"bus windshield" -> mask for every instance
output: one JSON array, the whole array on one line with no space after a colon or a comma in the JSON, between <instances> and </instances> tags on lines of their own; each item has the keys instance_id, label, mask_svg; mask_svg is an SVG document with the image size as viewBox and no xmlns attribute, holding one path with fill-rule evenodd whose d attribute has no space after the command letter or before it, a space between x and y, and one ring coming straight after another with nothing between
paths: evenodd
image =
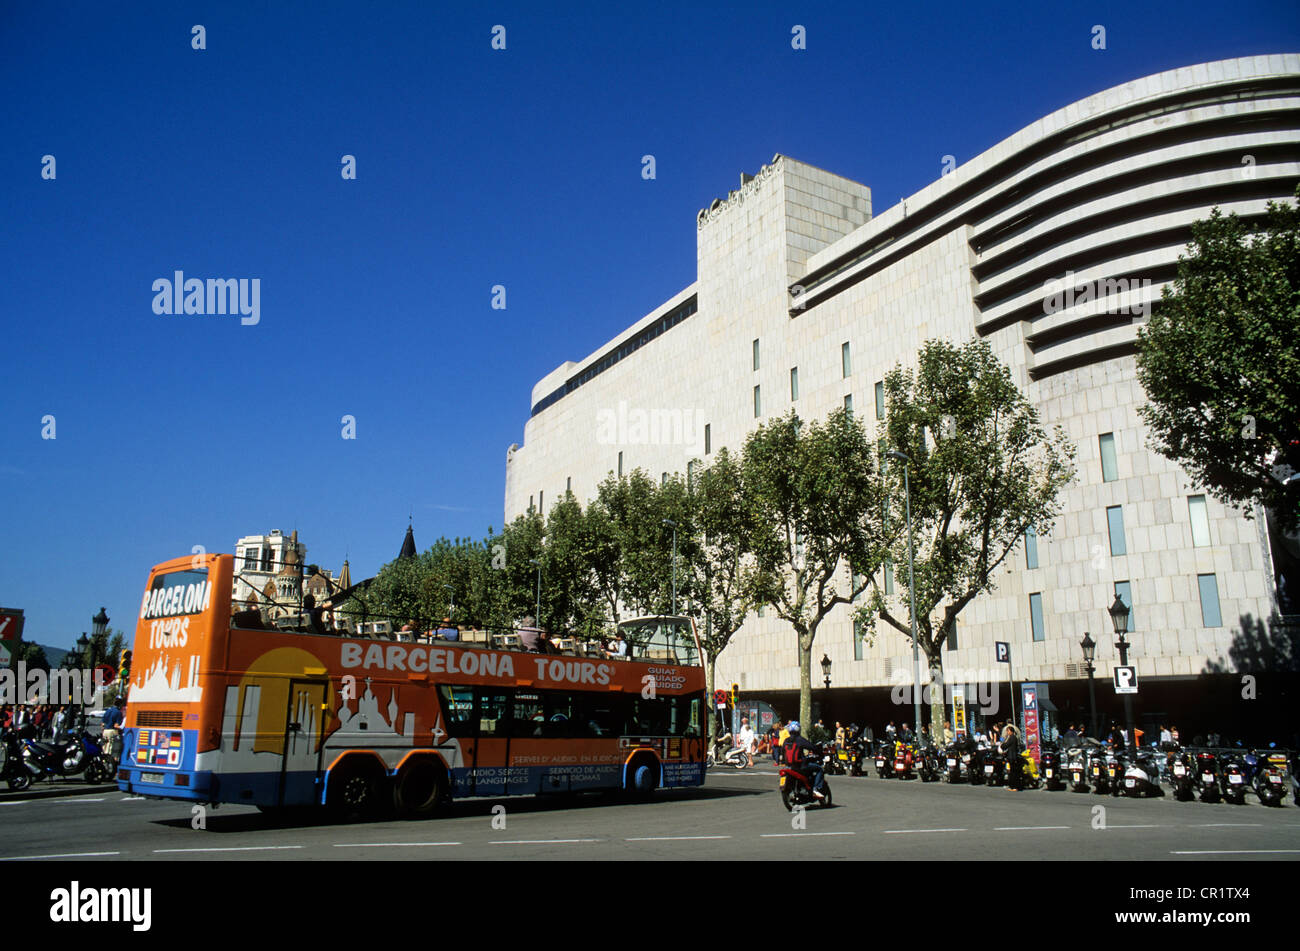
<instances>
[{"instance_id":1,"label":"bus windshield","mask_svg":"<svg viewBox=\"0 0 1300 951\"><path fill-rule=\"evenodd\" d=\"M620 622L618 629L629 645L629 656L639 659L693 666L699 665L699 648L696 640L693 623L690 618L669 616L651 616L630 619Z\"/></svg>"}]
</instances>

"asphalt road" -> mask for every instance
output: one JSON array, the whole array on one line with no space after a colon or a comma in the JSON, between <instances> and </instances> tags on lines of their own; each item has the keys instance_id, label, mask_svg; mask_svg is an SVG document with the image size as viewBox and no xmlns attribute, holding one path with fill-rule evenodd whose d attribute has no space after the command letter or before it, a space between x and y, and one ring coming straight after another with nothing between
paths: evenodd
<instances>
[{"instance_id":1,"label":"asphalt road","mask_svg":"<svg viewBox=\"0 0 1300 951\"><path fill-rule=\"evenodd\" d=\"M442 817L420 821L276 821L248 807L226 806L206 812L206 829L193 829L190 805L141 799L116 791L42 799L0 801L0 860L65 859L86 862L101 860L454 859L493 860L813 859L1158 860L1295 860L1300 857L1300 811L1288 796L1284 808L1265 808L1250 797L1245 806L1176 802L1169 798L1133 800L1067 792L1024 791L832 776L835 806L806 810L806 828L797 829L779 800L774 769L763 764L750 771L711 770L703 789L659 792L651 802L631 803L602 795L456 802Z\"/></svg>"}]
</instances>

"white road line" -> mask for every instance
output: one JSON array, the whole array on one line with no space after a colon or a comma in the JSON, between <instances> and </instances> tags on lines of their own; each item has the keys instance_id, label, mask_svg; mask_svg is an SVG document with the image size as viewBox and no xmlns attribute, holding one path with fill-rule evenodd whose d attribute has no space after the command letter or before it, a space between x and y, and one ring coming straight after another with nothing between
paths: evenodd
<instances>
[{"instance_id":1,"label":"white road line","mask_svg":"<svg viewBox=\"0 0 1300 951\"><path fill-rule=\"evenodd\" d=\"M995 827L995 831L1024 831L1047 830L1062 830L1069 829L1069 826L1042 826L1038 827Z\"/></svg>"},{"instance_id":2,"label":"white road line","mask_svg":"<svg viewBox=\"0 0 1300 951\"><path fill-rule=\"evenodd\" d=\"M61 854L40 855L7 857L0 857L0 861L10 861L44 859L49 859L83 857L92 857L115 856L122 854L116 851L110 852L69 853Z\"/></svg>"},{"instance_id":3,"label":"white road line","mask_svg":"<svg viewBox=\"0 0 1300 951\"><path fill-rule=\"evenodd\" d=\"M885 830L883 834L933 833L958 832L964 832L969 830L962 828L941 828L937 829L915 829L893 830Z\"/></svg>"},{"instance_id":4,"label":"white road line","mask_svg":"<svg viewBox=\"0 0 1300 951\"><path fill-rule=\"evenodd\" d=\"M1300 853L1300 849L1263 849L1261 850L1215 850L1193 851L1174 851L1169 854L1192 855L1219 855L1242 854L1274 854L1283 853L1287 854Z\"/></svg>"},{"instance_id":5,"label":"white road line","mask_svg":"<svg viewBox=\"0 0 1300 951\"><path fill-rule=\"evenodd\" d=\"M488 844L492 845L540 844L559 844L599 842L604 840L589 838L581 838L579 839L528 840L503 840L493 841Z\"/></svg>"},{"instance_id":6,"label":"white road line","mask_svg":"<svg viewBox=\"0 0 1300 951\"><path fill-rule=\"evenodd\" d=\"M52 803L97 802L103 802L107 800L102 798L67 797L69 798L57 798L44 800L48 803Z\"/></svg>"},{"instance_id":7,"label":"white road line","mask_svg":"<svg viewBox=\"0 0 1300 951\"><path fill-rule=\"evenodd\" d=\"M1203 824L1192 824L1193 827L1259 827L1263 825L1259 823L1207 823Z\"/></svg>"},{"instance_id":8,"label":"white road line","mask_svg":"<svg viewBox=\"0 0 1300 951\"><path fill-rule=\"evenodd\" d=\"M140 796L129 796L127 797L122 797L121 801L127 801L142 800L146 797Z\"/></svg>"},{"instance_id":9,"label":"white road line","mask_svg":"<svg viewBox=\"0 0 1300 951\"><path fill-rule=\"evenodd\" d=\"M194 853L217 852L255 851L276 850L291 850L304 848L299 845L288 845L286 846L229 847L203 848L175 849L165 849L153 850L154 854L171 853Z\"/></svg>"},{"instance_id":10,"label":"white road line","mask_svg":"<svg viewBox=\"0 0 1300 951\"><path fill-rule=\"evenodd\" d=\"M1105 829L1130 829L1153 828L1163 827L1160 825L1146 825L1142 824L1136 825L1116 825L1108 824L1102 828Z\"/></svg>"},{"instance_id":11,"label":"white road line","mask_svg":"<svg viewBox=\"0 0 1300 951\"><path fill-rule=\"evenodd\" d=\"M625 838L625 841L672 841L705 840L730 839L731 835L700 835L696 836L671 836L649 837L635 837Z\"/></svg>"},{"instance_id":12,"label":"white road line","mask_svg":"<svg viewBox=\"0 0 1300 951\"><path fill-rule=\"evenodd\" d=\"M396 848L419 847L450 846L461 846L462 842L408 842L406 843L366 843L344 844L334 844L333 847L341 848L364 847L379 847Z\"/></svg>"},{"instance_id":13,"label":"white road line","mask_svg":"<svg viewBox=\"0 0 1300 951\"><path fill-rule=\"evenodd\" d=\"M856 835L856 832L850 831L839 831L837 832L799 832L772 834L761 834L761 837L799 837L822 836Z\"/></svg>"}]
</instances>

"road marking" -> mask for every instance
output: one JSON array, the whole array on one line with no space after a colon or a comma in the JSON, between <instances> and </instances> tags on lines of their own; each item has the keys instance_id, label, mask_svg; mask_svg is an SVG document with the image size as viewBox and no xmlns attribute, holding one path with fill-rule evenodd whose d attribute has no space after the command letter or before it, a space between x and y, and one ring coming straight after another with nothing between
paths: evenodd
<instances>
[{"instance_id":1,"label":"road marking","mask_svg":"<svg viewBox=\"0 0 1300 951\"><path fill-rule=\"evenodd\" d=\"M333 847L343 848L354 847L384 847L395 848L418 847L451 846L461 846L462 842L408 842L406 843L366 843L344 844L334 844Z\"/></svg>"},{"instance_id":2,"label":"road marking","mask_svg":"<svg viewBox=\"0 0 1300 951\"><path fill-rule=\"evenodd\" d=\"M275 850L290 850L304 848L299 845L289 845L285 846L230 847L175 849L165 849L153 850L154 854L169 853L193 853L216 852L254 851Z\"/></svg>"},{"instance_id":3,"label":"road marking","mask_svg":"<svg viewBox=\"0 0 1300 951\"><path fill-rule=\"evenodd\" d=\"M1263 825L1258 823L1208 823L1204 824L1192 824L1193 827L1259 827Z\"/></svg>"},{"instance_id":4,"label":"road marking","mask_svg":"<svg viewBox=\"0 0 1300 951\"><path fill-rule=\"evenodd\" d=\"M127 801L142 800L146 797L140 796L127 796L129 797L124 797L119 801Z\"/></svg>"},{"instance_id":5,"label":"road marking","mask_svg":"<svg viewBox=\"0 0 1300 951\"><path fill-rule=\"evenodd\" d=\"M799 832L772 834L761 834L761 837L797 837L820 836L855 835L857 832L849 831L840 831L836 832Z\"/></svg>"},{"instance_id":6,"label":"road marking","mask_svg":"<svg viewBox=\"0 0 1300 951\"><path fill-rule=\"evenodd\" d=\"M1296 853L1300 853L1300 849L1270 849L1266 850L1215 850L1193 851L1174 851L1169 854L1198 855L1217 855L1240 854L1271 854L1284 853L1289 854Z\"/></svg>"},{"instance_id":7,"label":"road marking","mask_svg":"<svg viewBox=\"0 0 1300 951\"><path fill-rule=\"evenodd\" d=\"M633 837L627 838L623 841L671 841L704 840L731 839L731 835L700 835L696 836L671 836L649 837Z\"/></svg>"},{"instance_id":8,"label":"road marking","mask_svg":"<svg viewBox=\"0 0 1300 951\"><path fill-rule=\"evenodd\" d=\"M962 828L940 828L938 829L915 829L893 830L885 830L884 834L930 833L963 832L969 830Z\"/></svg>"},{"instance_id":9,"label":"road marking","mask_svg":"<svg viewBox=\"0 0 1300 951\"><path fill-rule=\"evenodd\" d=\"M107 852L73 853L27 856L7 857L0 857L0 861L10 861L44 859L68 858L79 857L100 857L121 855L119 851Z\"/></svg>"},{"instance_id":10,"label":"road marking","mask_svg":"<svg viewBox=\"0 0 1300 951\"><path fill-rule=\"evenodd\" d=\"M527 840L499 840L490 842L489 845L541 844L557 844L580 843L599 842L604 840L588 838L582 838L580 839Z\"/></svg>"},{"instance_id":11,"label":"road marking","mask_svg":"<svg viewBox=\"0 0 1300 951\"><path fill-rule=\"evenodd\" d=\"M105 798L66 797L68 798L56 798L44 800L48 803L62 803L85 802L104 802Z\"/></svg>"},{"instance_id":12,"label":"road marking","mask_svg":"<svg viewBox=\"0 0 1300 951\"><path fill-rule=\"evenodd\" d=\"M1069 826L1042 826L1038 827L995 827L995 831L1024 831L1047 830L1062 830L1069 829Z\"/></svg>"},{"instance_id":13,"label":"road marking","mask_svg":"<svg viewBox=\"0 0 1300 951\"><path fill-rule=\"evenodd\" d=\"M1117 825L1109 824L1103 827L1105 829L1129 829L1152 828L1158 828L1163 826L1157 825Z\"/></svg>"}]
</instances>

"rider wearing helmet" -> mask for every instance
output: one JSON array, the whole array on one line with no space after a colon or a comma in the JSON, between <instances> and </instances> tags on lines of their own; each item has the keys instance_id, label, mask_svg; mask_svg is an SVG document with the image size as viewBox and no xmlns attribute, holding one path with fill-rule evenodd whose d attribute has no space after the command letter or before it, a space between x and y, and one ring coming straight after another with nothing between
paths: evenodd
<instances>
[{"instance_id":1,"label":"rider wearing helmet","mask_svg":"<svg viewBox=\"0 0 1300 951\"><path fill-rule=\"evenodd\" d=\"M825 799L822 789L824 782L824 776L821 765L819 748L801 736L800 724L796 721L792 721L786 725L789 735L782 747L782 754L784 763L808 776L812 780L814 798Z\"/></svg>"}]
</instances>

